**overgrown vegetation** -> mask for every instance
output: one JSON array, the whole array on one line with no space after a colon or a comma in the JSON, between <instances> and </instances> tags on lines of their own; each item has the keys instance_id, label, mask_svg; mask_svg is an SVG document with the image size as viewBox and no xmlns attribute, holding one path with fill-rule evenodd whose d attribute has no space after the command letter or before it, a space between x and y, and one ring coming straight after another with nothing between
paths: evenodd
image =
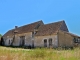
<instances>
[{"instance_id":1,"label":"overgrown vegetation","mask_svg":"<svg viewBox=\"0 0 80 60\"><path fill-rule=\"evenodd\" d=\"M40 48L34 49L28 49L16 48L4 47L0 47L0 60L80 60L80 49L78 48L77 48L73 50L57 50L44 48L38 49Z\"/></svg>"}]
</instances>

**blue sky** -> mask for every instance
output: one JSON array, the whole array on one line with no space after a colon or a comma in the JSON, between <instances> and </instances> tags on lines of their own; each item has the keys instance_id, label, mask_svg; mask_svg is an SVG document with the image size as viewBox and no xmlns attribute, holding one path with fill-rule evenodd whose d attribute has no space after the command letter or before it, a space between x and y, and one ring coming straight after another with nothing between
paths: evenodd
<instances>
[{"instance_id":1,"label":"blue sky","mask_svg":"<svg viewBox=\"0 0 80 60\"><path fill-rule=\"evenodd\" d=\"M43 20L43 21L45 24L54 22L58 21L65 20L66 23L68 27L69 31L75 34L80 35L80 0L0 0L0 33L3 34L9 30L13 28L15 27L13 26L20 26L34 22L41 20Z\"/></svg>"}]
</instances>

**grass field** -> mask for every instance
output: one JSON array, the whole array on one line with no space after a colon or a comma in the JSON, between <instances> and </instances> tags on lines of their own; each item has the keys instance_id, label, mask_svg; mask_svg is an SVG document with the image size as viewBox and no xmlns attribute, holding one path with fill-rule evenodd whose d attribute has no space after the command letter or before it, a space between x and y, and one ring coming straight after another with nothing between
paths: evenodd
<instances>
[{"instance_id":1,"label":"grass field","mask_svg":"<svg viewBox=\"0 0 80 60\"><path fill-rule=\"evenodd\" d=\"M3 47L0 46L0 60L80 60L80 49L78 48L77 48L73 50L60 50L48 49L44 48L38 49L39 48L35 49L25 49L17 48Z\"/></svg>"}]
</instances>

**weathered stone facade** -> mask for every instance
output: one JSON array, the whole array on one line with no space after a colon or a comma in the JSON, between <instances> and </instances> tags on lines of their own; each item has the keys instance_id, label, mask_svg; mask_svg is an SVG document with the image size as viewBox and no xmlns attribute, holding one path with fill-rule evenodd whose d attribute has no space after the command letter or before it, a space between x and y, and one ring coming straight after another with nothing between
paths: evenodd
<instances>
[{"instance_id":1,"label":"weathered stone facade","mask_svg":"<svg viewBox=\"0 0 80 60\"><path fill-rule=\"evenodd\" d=\"M37 47L44 47L44 41L46 38L47 42L47 46L46 47L53 47L58 47L58 40L57 35L49 35L47 36L36 36L34 42L34 46ZM49 39L52 39L52 43L51 41L52 45L50 46L49 43Z\"/></svg>"},{"instance_id":2,"label":"weathered stone facade","mask_svg":"<svg viewBox=\"0 0 80 60\"><path fill-rule=\"evenodd\" d=\"M66 46L70 47L73 46L71 47L75 46L73 47L77 46L76 47L80 45L80 37L71 33L63 31L59 31L58 36L59 42L59 46ZM75 39L75 40L74 41L74 39Z\"/></svg>"},{"instance_id":3,"label":"weathered stone facade","mask_svg":"<svg viewBox=\"0 0 80 60\"><path fill-rule=\"evenodd\" d=\"M24 46L39 47L50 47L54 48L58 47L65 46L73 47L75 44L73 40L74 40L74 37L78 38L80 37L75 35L75 36L72 34L70 34L68 29L64 21L61 21L53 23L47 24L43 24L43 22L41 21L33 23L23 26L19 27L17 27L14 29L10 30L6 33L3 35L3 37L5 44L3 45L8 46Z\"/></svg>"}]
</instances>

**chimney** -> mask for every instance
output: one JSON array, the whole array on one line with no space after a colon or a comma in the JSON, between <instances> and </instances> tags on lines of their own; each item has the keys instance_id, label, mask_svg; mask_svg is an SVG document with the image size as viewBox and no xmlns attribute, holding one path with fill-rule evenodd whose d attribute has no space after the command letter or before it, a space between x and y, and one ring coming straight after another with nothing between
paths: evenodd
<instances>
[{"instance_id":1,"label":"chimney","mask_svg":"<svg viewBox=\"0 0 80 60\"><path fill-rule=\"evenodd\" d=\"M17 30L18 26L15 26L14 34L15 33L19 32Z\"/></svg>"},{"instance_id":2,"label":"chimney","mask_svg":"<svg viewBox=\"0 0 80 60\"><path fill-rule=\"evenodd\" d=\"M19 28L17 27L19 26L15 26L15 29Z\"/></svg>"}]
</instances>

